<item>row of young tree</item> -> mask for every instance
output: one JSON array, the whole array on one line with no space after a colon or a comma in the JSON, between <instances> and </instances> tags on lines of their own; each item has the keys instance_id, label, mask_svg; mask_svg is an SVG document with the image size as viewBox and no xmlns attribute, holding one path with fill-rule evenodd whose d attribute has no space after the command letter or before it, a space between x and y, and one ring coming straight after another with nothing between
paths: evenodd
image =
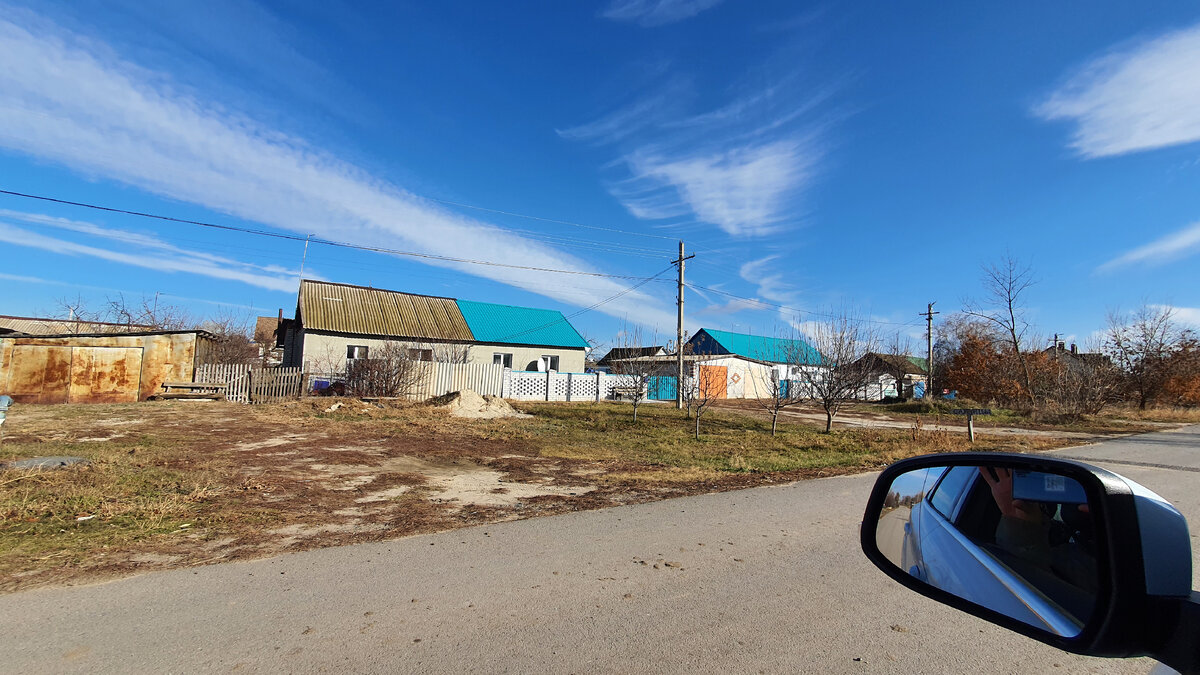
<instances>
[{"instance_id":1,"label":"row of young tree","mask_svg":"<svg viewBox=\"0 0 1200 675\"><path fill-rule=\"evenodd\" d=\"M1200 406L1200 335L1180 323L1171 307L1148 304L1130 313L1110 311L1105 327L1080 349L1038 335L1027 318L1027 293L1035 283L1032 271L1009 257L984 269L984 297L980 303L965 302L964 310L939 323L934 355L936 387L957 391L960 396L983 402L993 402L1006 407L1070 417L1097 413L1114 402L1130 402L1143 409L1151 405Z\"/></svg>"}]
</instances>

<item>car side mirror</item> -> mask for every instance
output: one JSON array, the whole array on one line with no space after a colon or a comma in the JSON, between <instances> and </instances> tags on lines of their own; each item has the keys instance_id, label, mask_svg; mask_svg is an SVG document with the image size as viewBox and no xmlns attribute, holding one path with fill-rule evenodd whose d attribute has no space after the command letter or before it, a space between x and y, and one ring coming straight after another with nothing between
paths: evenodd
<instances>
[{"instance_id":1,"label":"car side mirror","mask_svg":"<svg viewBox=\"0 0 1200 675\"><path fill-rule=\"evenodd\" d=\"M1191 543L1185 519L1170 503L1140 485L1111 472L1081 463L1041 456L992 453L955 453L916 457L893 464L881 473L869 498L861 529L861 546L869 559L893 579L924 595L1027 636L1071 652L1096 656L1152 656L1185 673L1200 668L1200 642L1195 639L1200 623L1200 602L1192 598Z\"/></svg>"}]
</instances>

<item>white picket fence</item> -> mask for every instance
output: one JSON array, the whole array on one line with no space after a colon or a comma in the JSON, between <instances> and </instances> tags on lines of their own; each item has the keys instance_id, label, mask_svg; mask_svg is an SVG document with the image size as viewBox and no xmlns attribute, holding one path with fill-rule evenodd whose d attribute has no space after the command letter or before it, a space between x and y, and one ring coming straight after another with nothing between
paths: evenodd
<instances>
[{"instance_id":1,"label":"white picket fence","mask_svg":"<svg viewBox=\"0 0 1200 675\"><path fill-rule=\"evenodd\" d=\"M614 389L630 386L629 376L595 373L575 373L515 371L492 364L421 363L426 373L419 379L409 397L422 400L469 388L480 394L527 401L602 401L613 397ZM227 400L245 403L267 403L311 394L315 382L333 382L343 379L345 374L306 372L299 368L266 368L244 365L204 364L195 369L194 382L227 384Z\"/></svg>"}]
</instances>

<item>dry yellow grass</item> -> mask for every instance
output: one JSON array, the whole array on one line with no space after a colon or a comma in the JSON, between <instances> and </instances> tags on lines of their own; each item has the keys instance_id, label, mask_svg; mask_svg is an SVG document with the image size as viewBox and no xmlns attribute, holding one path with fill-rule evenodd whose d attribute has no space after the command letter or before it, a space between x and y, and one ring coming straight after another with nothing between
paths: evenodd
<instances>
[{"instance_id":1,"label":"dry yellow grass","mask_svg":"<svg viewBox=\"0 0 1200 675\"><path fill-rule=\"evenodd\" d=\"M72 454L88 458L92 465L45 472L0 471L0 588L15 589L40 580L125 572L144 567L183 565L361 540L512 518L877 468L912 454L970 449L1034 451L1063 444L1051 439L986 436L971 448L963 434L912 429L840 429L829 435L805 424L782 422L777 437L770 436L768 421L728 410L705 415L700 442L691 437L691 420L670 406L644 405L635 424L626 404L519 404L533 419L460 420L430 408L408 404L370 405L351 400L332 413L327 399L268 406L174 403L73 406L19 406L13 410L0 451L0 459ZM410 472L376 475L372 487L416 486L386 503L392 507L359 519L363 531L347 529L294 544L271 531L292 526L353 525L354 517L335 515L362 509L354 500L363 493L305 468L318 465L362 466L404 456L443 466L487 464L513 481L593 483L598 489L577 497L551 499L524 510L446 506Z\"/></svg>"}]
</instances>

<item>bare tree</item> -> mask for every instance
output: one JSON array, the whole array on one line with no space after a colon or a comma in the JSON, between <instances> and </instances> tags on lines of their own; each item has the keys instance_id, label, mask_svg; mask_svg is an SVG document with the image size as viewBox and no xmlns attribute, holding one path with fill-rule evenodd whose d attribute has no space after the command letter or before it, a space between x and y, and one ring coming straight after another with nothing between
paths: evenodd
<instances>
[{"instance_id":1,"label":"bare tree","mask_svg":"<svg viewBox=\"0 0 1200 675\"><path fill-rule=\"evenodd\" d=\"M798 370L799 378L805 389L804 394L818 401L826 414L825 433L831 432L833 419L845 403L856 399L860 391L864 389L873 370L871 360L862 357L877 350L878 338L873 328L851 311L843 311L836 313L831 313L828 318L811 324L810 343L821 356L822 368L807 368Z\"/></svg>"},{"instance_id":2,"label":"bare tree","mask_svg":"<svg viewBox=\"0 0 1200 675\"><path fill-rule=\"evenodd\" d=\"M416 393L418 385L427 374L424 362L415 358L415 350L410 346L396 341L388 341L372 347L370 358L348 360L346 367L346 393L353 396L369 396L392 397L410 396Z\"/></svg>"},{"instance_id":3,"label":"bare tree","mask_svg":"<svg viewBox=\"0 0 1200 675\"><path fill-rule=\"evenodd\" d=\"M633 421L636 422L640 405L647 398L654 379L668 371L665 362L655 357L637 356L616 361L612 368L614 373L621 376L622 389L630 398L633 408ZM630 329L626 326L622 331L616 349L622 349L636 354L637 350L646 346L642 341L641 328ZM657 340L656 333L652 338L652 342Z\"/></svg>"},{"instance_id":4,"label":"bare tree","mask_svg":"<svg viewBox=\"0 0 1200 675\"><path fill-rule=\"evenodd\" d=\"M1026 292L1036 283L1031 268L1008 254L997 263L983 266L982 284L985 292L984 304L964 303L964 313L984 320L996 326L1005 336L1012 354L1020 367L1026 396L1031 403L1036 403L1036 394L1027 358L1023 350L1026 334L1030 326L1024 316Z\"/></svg>"},{"instance_id":5,"label":"bare tree","mask_svg":"<svg viewBox=\"0 0 1200 675\"><path fill-rule=\"evenodd\" d=\"M147 328L155 330L183 330L193 327L197 321L182 307L161 301L157 293L153 296L143 296L137 301L127 299L120 293L113 297L108 297L100 314L104 321L121 324L131 328Z\"/></svg>"},{"instance_id":6,"label":"bare tree","mask_svg":"<svg viewBox=\"0 0 1200 675\"><path fill-rule=\"evenodd\" d=\"M1179 332L1173 319L1173 311L1170 307L1146 305L1128 316L1116 311L1109 313L1104 349L1123 374L1128 392L1138 400L1139 409L1144 409L1159 396L1170 375L1168 366L1172 350L1178 339Z\"/></svg>"},{"instance_id":7,"label":"bare tree","mask_svg":"<svg viewBox=\"0 0 1200 675\"><path fill-rule=\"evenodd\" d=\"M469 362L470 345L466 343L439 343L431 347L431 357L434 362L456 364L465 364Z\"/></svg>"},{"instance_id":8,"label":"bare tree","mask_svg":"<svg viewBox=\"0 0 1200 675\"><path fill-rule=\"evenodd\" d=\"M805 388L795 385L798 381L798 371L809 368L819 364L819 355L814 354L814 350L793 330L778 336L774 343L775 347L768 352L755 354L759 360L781 364L771 368L771 380L765 383L755 377L749 377L758 405L771 415L771 435L776 436L779 413L783 410L807 400ZM765 391L760 391L760 387L765 387Z\"/></svg>"},{"instance_id":9,"label":"bare tree","mask_svg":"<svg viewBox=\"0 0 1200 675\"><path fill-rule=\"evenodd\" d=\"M215 335L217 340L208 353L208 362L219 364L248 364L260 361L259 350L253 339L250 318L227 308L222 308L215 314L202 322L199 327Z\"/></svg>"},{"instance_id":10,"label":"bare tree","mask_svg":"<svg viewBox=\"0 0 1200 675\"><path fill-rule=\"evenodd\" d=\"M1119 394L1120 374L1111 359L1094 346L1085 353L1065 352L1051 357L1051 373L1054 379L1051 389L1050 399L1057 413L1065 417L1074 419L1086 414L1097 414Z\"/></svg>"},{"instance_id":11,"label":"bare tree","mask_svg":"<svg viewBox=\"0 0 1200 675\"><path fill-rule=\"evenodd\" d=\"M684 381L679 383L680 393L694 422L694 438L699 441L702 416L709 410L712 403L718 398L727 383L718 380L720 371L705 368L698 363L692 366L695 370L695 376L685 373Z\"/></svg>"},{"instance_id":12,"label":"bare tree","mask_svg":"<svg viewBox=\"0 0 1200 675\"><path fill-rule=\"evenodd\" d=\"M896 385L896 396L900 399L905 399L905 384L907 375L913 371L916 365L912 360L913 347L911 339L897 330L889 340L886 346L886 354L888 358L882 359L889 375L895 379ZM928 393L932 396L931 385L928 381L925 386Z\"/></svg>"}]
</instances>

